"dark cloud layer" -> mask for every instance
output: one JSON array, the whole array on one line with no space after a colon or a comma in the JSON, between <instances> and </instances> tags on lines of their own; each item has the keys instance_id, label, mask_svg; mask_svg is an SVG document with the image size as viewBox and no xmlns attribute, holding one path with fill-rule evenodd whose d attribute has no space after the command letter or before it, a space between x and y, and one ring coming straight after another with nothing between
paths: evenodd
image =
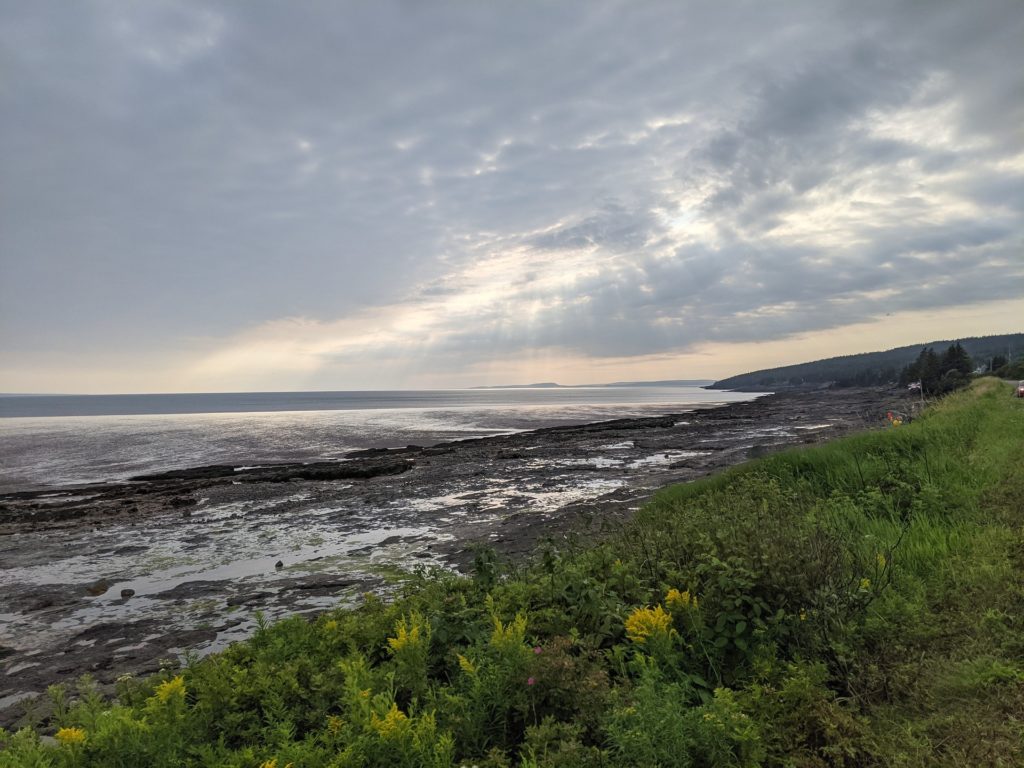
<instances>
[{"instance_id":1,"label":"dark cloud layer","mask_svg":"<svg viewBox=\"0 0 1024 768\"><path fill-rule=\"evenodd\" d=\"M424 345L449 370L543 346L598 358L667 353L714 341L750 341L862 322L894 311L942 308L1024 295L1024 46L1024 6L1017 0L976 2L638 3L136 3L98 1L5 3L0 12L0 340L9 368L21 370L103 352L123 357L225 346L283 318L307 318L316 326L325 366L375 353L366 330L411 307L423 308L416 320L381 337L381 356Z\"/></svg>"}]
</instances>

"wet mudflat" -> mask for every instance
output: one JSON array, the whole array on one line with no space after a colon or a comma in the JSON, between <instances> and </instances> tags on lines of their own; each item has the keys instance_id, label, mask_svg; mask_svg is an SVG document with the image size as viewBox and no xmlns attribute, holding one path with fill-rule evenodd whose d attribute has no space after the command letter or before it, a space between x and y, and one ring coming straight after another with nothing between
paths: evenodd
<instances>
[{"instance_id":1,"label":"wet mudflat","mask_svg":"<svg viewBox=\"0 0 1024 768\"><path fill-rule=\"evenodd\" d=\"M815 442L883 423L886 410L907 408L902 393L868 389L777 394L753 401L680 413L539 430L425 447L363 451L336 462L207 467L164 473L129 482L0 495L0 724L9 725L22 716L26 703L49 684L89 673L105 684L124 674L145 674L186 653L207 654L253 632L258 612L271 619L357 601L366 590L385 591L399 573L418 567L466 568L481 543L508 557L525 557L542 540L582 530L583 521L624 521L657 487L684 482L783 446Z\"/></svg>"}]
</instances>

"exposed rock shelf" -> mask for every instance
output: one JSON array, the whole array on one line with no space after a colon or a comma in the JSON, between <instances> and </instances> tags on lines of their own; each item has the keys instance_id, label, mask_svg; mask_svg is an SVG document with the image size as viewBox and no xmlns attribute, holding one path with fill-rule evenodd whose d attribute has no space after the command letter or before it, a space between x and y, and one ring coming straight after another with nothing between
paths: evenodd
<instances>
[{"instance_id":1,"label":"exposed rock shelf","mask_svg":"<svg viewBox=\"0 0 1024 768\"><path fill-rule=\"evenodd\" d=\"M623 521L659 486L689 480L788 445L814 442L883 423L886 410L907 408L903 393L866 389L776 395L704 410L552 428L435 445L358 451L341 461L251 466L218 465L151 474L123 482L0 495L0 575L5 585L0 601L0 725L10 725L24 709L19 699L52 683L88 672L107 684L123 673L146 673L185 651L210 652L252 632L257 610L269 617L318 611L369 589L383 589L396 569L425 565L460 568L472 560L474 545L482 542L511 557L532 553L540 539L561 537L585 520Z\"/></svg>"}]
</instances>

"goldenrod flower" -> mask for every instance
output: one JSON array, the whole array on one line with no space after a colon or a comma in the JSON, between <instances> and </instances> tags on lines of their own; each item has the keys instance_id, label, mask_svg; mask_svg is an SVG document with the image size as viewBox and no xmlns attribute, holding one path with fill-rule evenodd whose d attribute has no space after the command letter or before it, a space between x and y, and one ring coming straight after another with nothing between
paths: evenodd
<instances>
[{"instance_id":1,"label":"goldenrod flower","mask_svg":"<svg viewBox=\"0 0 1024 768\"><path fill-rule=\"evenodd\" d=\"M387 639L391 654L396 654L407 648L413 650L429 642L430 634L430 628L421 615L413 611L407 620L404 616L397 621L395 626L396 636Z\"/></svg>"},{"instance_id":2,"label":"goldenrod flower","mask_svg":"<svg viewBox=\"0 0 1024 768\"><path fill-rule=\"evenodd\" d=\"M692 608L696 609L698 605L697 595L693 595L687 590L680 592L678 589L670 588L667 593L664 601L666 606L671 609L681 609Z\"/></svg>"},{"instance_id":3,"label":"goldenrod flower","mask_svg":"<svg viewBox=\"0 0 1024 768\"><path fill-rule=\"evenodd\" d=\"M386 640L393 654L398 652L409 645L417 645L419 641L419 627L414 625L411 629L407 629L403 618L401 623L397 628L397 636Z\"/></svg>"},{"instance_id":4,"label":"goldenrod flower","mask_svg":"<svg viewBox=\"0 0 1024 768\"><path fill-rule=\"evenodd\" d=\"M388 738L399 734L406 726L408 719L406 715L393 703L391 708L385 716L381 718L374 712L371 717L371 725L378 733L382 738Z\"/></svg>"},{"instance_id":5,"label":"goldenrod flower","mask_svg":"<svg viewBox=\"0 0 1024 768\"><path fill-rule=\"evenodd\" d=\"M85 729L74 727L65 727L60 729L56 732L55 737L61 744L70 746L84 744L87 735Z\"/></svg>"},{"instance_id":6,"label":"goldenrod flower","mask_svg":"<svg viewBox=\"0 0 1024 768\"><path fill-rule=\"evenodd\" d=\"M880 570L884 569L887 563L885 555L879 552L876 556L876 563L879 569Z\"/></svg>"},{"instance_id":7,"label":"goldenrod flower","mask_svg":"<svg viewBox=\"0 0 1024 768\"><path fill-rule=\"evenodd\" d=\"M871 583L870 579L865 577L860 580L860 584L859 586L860 590L866 590L870 589Z\"/></svg>"},{"instance_id":8,"label":"goldenrod flower","mask_svg":"<svg viewBox=\"0 0 1024 768\"><path fill-rule=\"evenodd\" d=\"M332 734L336 734L341 731L345 722L340 716L332 715L327 717L327 725L328 729Z\"/></svg>"},{"instance_id":9,"label":"goldenrod flower","mask_svg":"<svg viewBox=\"0 0 1024 768\"><path fill-rule=\"evenodd\" d=\"M179 697L184 698L186 692L183 677L180 675L158 685L155 690L155 695L158 700L164 703L168 702L173 697Z\"/></svg>"},{"instance_id":10,"label":"goldenrod flower","mask_svg":"<svg viewBox=\"0 0 1024 768\"><path fill-rule=\"evenodd\" d=\"M336 631L338 627L338 621L332 619L325 622L323 628L326 633L332 633Z\"/></svg>"},{"instance_id":11,"label":"goldenrod flower","mask_svg":"<svg viewBox=\"0 0 1024 768\"><path fill-rule=\"evenodd\" d=\"M498 616L492 616L494 627L490 641L490 645L495 649L509 651L524 645L527 625L526 615L518 614L509 624L503 624Z\"/></svg>"},{"instance_id":12,"label":"goldenrod flower","mask_svg":"<svg viewBox=\"0 0 1024 768\"><path fill-rule=\"evenodd\" d=\"M639 644L645 644L650 637L669 633L672 619L670 615L659 605L653 608L641 607L636 609L625 621L626 632L629 639Z\"/></svg>"},{"instance_id":13,"label":"goldenrod flower","mask_svg":"<svg viewBox=\"0 0 1024 768\"><path fill-rule=\"evenodd\" d=\"M465 656L461 654L457 654L458 663L463 672L468 675L475 675L477 671L476 665Z\"/></svg>"}]
</instances>

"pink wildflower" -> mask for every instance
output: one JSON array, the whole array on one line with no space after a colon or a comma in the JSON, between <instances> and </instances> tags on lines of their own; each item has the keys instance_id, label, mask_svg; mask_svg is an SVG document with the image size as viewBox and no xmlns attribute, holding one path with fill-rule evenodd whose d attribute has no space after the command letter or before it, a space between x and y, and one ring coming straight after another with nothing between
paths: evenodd
<instances>
[{"instance_id":1,"label":"pink wildflower","mask_svg":"<svg viewBox=\"0 0 1024 768\"><path fill-rule=\"evenodd\" d=\"M536 654L541 654L543 649L539 646L537 646L533 648L533 653Z\"/></svg>"},{"instance_id":2,"label":"pink wildflower","mask_svg":"<svg viewBox=\"0 0 1024 768\"><path fill-rule=\"evenodd\" d=\"M528 686L532 686L536 683L535 678L531 677L530 676L527 680L527 684Z\"/></svg>"}]
</instances>

